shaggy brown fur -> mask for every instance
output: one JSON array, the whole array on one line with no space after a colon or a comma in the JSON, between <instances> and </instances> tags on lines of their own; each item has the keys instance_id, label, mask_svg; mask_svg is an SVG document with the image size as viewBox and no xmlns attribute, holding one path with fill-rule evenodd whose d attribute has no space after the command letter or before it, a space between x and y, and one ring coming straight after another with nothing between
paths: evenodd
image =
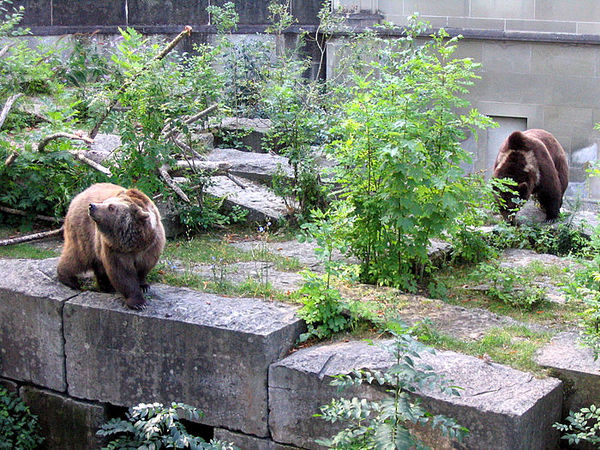
<instances>
[{"instance_id":1,"label":"shaggy brown fur","mask_svg":"<svg viewBox=\"0 0 600 450\"><path fill-rule=\"evenodd\" d=\"M144 308L145 302L142 292L147 290L149 286L146 281L147 274L156 264L165 244L165 236L159 212L154 204L147 196L137 189L127 189L110 183L101 183L93 185L76 196L71 203L65 219L64 230L65 242L58 266L58 277L61 282L73 288L80 287L77 275L91 269L95 275L100 289L104 291L118 291L124 295L127 306L136 309Z\"/></svg>"},{"instance_id":2,"label":"shaggy brown fur","mask_svg":"<svg viewBox=\"0 0 600 450\"><path fill-rule=\"evenodd\" d=\"M516 130L505 140L501 146L494 165L493 178L510 178L517 183L517 191L521 199L525 201L529 199L531 195L535 197L546 214L546 220L551 221L557 219L562 203L562 198L568 184L568 168L566 155L561 145L549 132L539 129L533 129L522 132ZM504 204L500 204L501 213L506 220L514 221L514 216L511 212L515 207L515 203L512 199L513 194L504 192L498 195L504 200Z\"/></svg>"}]
</instances>

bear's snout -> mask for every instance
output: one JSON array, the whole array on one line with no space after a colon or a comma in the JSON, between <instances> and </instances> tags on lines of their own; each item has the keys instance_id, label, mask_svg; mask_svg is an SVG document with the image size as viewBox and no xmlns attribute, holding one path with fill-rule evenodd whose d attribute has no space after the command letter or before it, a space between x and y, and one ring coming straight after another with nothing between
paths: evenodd
<instances>
[{"instance_id":1,"label":"bear's snout","mask_svg":"<svg viewBox=\"0 0 600 450\"><path fill-rule=\"evenodd\" d=\"M88 212L89 216L93 219L95 219L95 214L98 210L98 208L96 204L92 203L90 203L88 207Z\"/></svg>"}]
</instances>

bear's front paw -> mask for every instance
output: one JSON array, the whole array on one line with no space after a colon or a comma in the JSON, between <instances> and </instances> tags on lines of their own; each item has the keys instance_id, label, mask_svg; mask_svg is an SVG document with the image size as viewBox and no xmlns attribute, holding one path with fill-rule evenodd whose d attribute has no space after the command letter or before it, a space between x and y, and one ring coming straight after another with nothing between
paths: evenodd
<instances>
[{"instance_id":1,"label":"bear's front paw","mask_svg":"<svg viewBox=\"0 0 600 450\"><path fill-rule=\"evenodd\" d=\"M135 310L144 310L146 307L146 303L145 298L141 297L139 298L126 298L125 302L128 307Z\"/></svg>"},{"instance_id":2,"label":"bear's front paw","mask_svg":"<svg viewBox=\"0 0 600 450\"><path fill-rule=\"evenodd\" d=\"M143 293L147 293L150 288L150 285L146 283L142 283L141 285L140 283L140 288Z\"/></svg>"}]
</instances>

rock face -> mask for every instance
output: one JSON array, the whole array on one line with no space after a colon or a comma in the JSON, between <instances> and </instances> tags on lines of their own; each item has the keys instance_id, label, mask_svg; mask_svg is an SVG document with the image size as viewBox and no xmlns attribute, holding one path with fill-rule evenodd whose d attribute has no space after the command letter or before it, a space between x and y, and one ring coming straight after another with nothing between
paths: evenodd
<instances>
[{"instance_id":1,"label":"rock face","mask_svg":"<svg viewBox=\"0 0 600 450\"><path fill-rule=\"evenodd\" d=\"M579 340L577 333L565 332L555 336L549 344L540 350L536 356L536 362L542 366L551 369L569 388L565 393L564 404L563 408L566 414L569 410L575 410L595 404L599 405L600 393L600 360L594 361L592 349L584 346Z\"/></svg>"},{"instance_id":2,"label":"rock face","mask_svg":"<svg viewBox=\"0 0 600 450\"><path fill-rule=\"evenodd\" d=\"M435 390L424 390L416 394L430 412L451 416L469 429L470 433L464 442L464 449L542 449L555 448L558 436L550 425L560 419L561 382L552 378L536 379L532 375L472 357L446 351L433 354L423 354L421 363L430 365L436 373L441 374L463 389L461 397L452 397ZM349 372L354 368L385 368L391 365L391 356L381 348L361 342L349 342L303 349L272 365L269 374L269 392L271 409L270 426L275 441L310 449L320 448L313 440L331 436L334 430L330 424L312 416L333 397L351 397L357 393L352 391L338 393L329 383L332 375ZM435 448L454 448L446 439L429 435L427 443ZM370 399L382 397L382 390L360 386L360 396Z\"/></svg>"},{"instance_id":3,"label":"rock face","mask_svg":"<svg viewBox=\"0 0 600 450\"><path fill-rule=\"evenodd\" d=\"M232 149L216 148L206 156L208 161L227 161L232 165L228 172L233 175L261 183L270 185L274 174L281 171L285 177L290 179L294 176L287 157L265 153L253 153Z\"/></svg>"},{"instance_id":4,"label":"rock face","mask_svg":"<svg viewBox=\"0 0 600 450\"><path fill-rule=\"evenodd\" d=\"M64 306L67 378L70 396L125 406L152 401L164 402L179 401L196 406L205 413L201 422L210 425L227 425L231 429L258 436L267 436L268 399L265 379L269 365L287 353L303 329L303 323L294 314L295 308L282 304L242 298L231 299L184 289L165 286L153 286L148 308L141 312L126 311L118 297L94 293L83 293Z\"/></svg>"},{"instance_id":5,"label":"rock face","mask_svg":"<svg viewBox=\"0 0 600 450\"><path fill-rule=\"evenodd\" d=\"M232 142L229 141L234 140L237 147L245 149L251 152L261 153L265 151L262 144L263 139L269 130L272 124L269 119L256 119L229 117L223 119L220 126L221 132L216 134L215 144L218 146L226 146ZM227 140L223 139L227 136Z\"/></svg>"},{"instance_id":6,"label":"rock face","mask_svg":"<svg viewBox=\"0 0 600 450\"><path fill-rule=\"evenodd\" d=\"M211 177L212 183L205 188L206 193L219 198L224 198L224 204L230 208L237 206L248 211L246 221L251 223L255 222L262 223L269 221L276 223L279 219L287 214L287 209L282 198L277 196L270 190L261 184L246 180L243 181L244 188L239 186L228 178L224 176Z\"/></svg>"},{"instance_id":7,"label":"rock face","mask_svg":"<svg viewBox=\"0 0 600 450\"><path fill-rule=\"evenodd\" d=\"M76 292L59 283L56 277L57 258L43 261L23 260L0 260L0 352L0 376L32 383L61 392L66 391L64 357L64 344L62 332L62 310L66 301L75 296Z\"/></svg>"}]
</instances>

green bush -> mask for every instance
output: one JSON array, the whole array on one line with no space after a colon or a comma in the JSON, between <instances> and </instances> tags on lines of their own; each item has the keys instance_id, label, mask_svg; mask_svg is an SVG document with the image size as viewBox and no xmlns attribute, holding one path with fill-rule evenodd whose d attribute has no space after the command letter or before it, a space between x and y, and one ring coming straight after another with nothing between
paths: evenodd
<instances>
[{"instance_id":1,"label":"green bush","mask_svg":"<svg viewBox=\"0 0 600 450\"><path fill-rule=\"evenodd\" d=\"M201 438L189 434L184 426L180 421L179 413L182 412L192 419L198 419L200 414L196 408L180 403L172 403L168 408L159 403L140 404L131 408L127 414L127 419L113 419L103 425L97 433L99 436L112 438L105 448L109 450L126 449L158 449L165 448L230 450L234 448L231 444L215 441L207 443Z\"/></svg>"},{"instance_id":2,"label":"green bush","mask_svg":"<svg viewBox=\"0 0 600 450\"><path fill-rule=\"evenodd\" d=\"M42 443L43 439L39 433L39 427L37 421L37 417L31 414L28 408L19 397L9 392L6 388L0 387L0 449L11 450L22 450L35 449Z\"/></svg>"}]
</instances>

